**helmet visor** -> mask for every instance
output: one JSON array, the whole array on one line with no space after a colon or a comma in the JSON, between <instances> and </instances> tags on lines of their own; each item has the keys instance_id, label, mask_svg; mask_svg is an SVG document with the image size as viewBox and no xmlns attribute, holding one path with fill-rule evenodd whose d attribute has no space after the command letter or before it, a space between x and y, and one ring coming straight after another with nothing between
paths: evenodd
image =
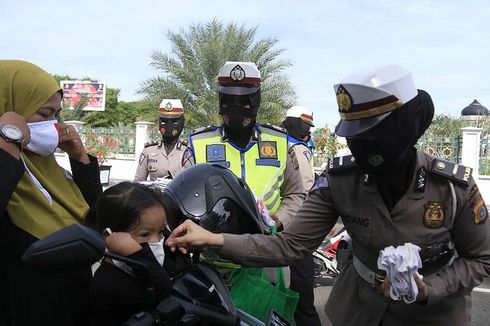
<instances>
[{"instance_id":1,"label":"helmet visor","mask_svg":"<svg viewBox=\"0 0 490 326\"><path fill-rule=\"evenodd\" d=\"M223 233L243 234L250 233L261 233L261 232L253 216L246 214L242 208L232 200L226 198L222 198L218 200L209 213L199 218L199 225L212 232Z\"/></svg>"}]
</instances>

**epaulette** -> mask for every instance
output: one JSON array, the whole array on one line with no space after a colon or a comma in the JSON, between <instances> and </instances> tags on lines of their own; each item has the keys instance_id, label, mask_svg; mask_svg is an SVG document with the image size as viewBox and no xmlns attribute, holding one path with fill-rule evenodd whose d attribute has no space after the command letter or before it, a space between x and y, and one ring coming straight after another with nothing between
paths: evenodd
<instances>
[{"instance_id":1,"label":"epaulette","mask_svg":"<svg viewBox=\"0 0 490 326\"><path fill-rule=\"evenodd\" d=\"M195 129L191 132L191 135L194 135L202 133L209 131L213 131L220 127L212 125L211 125L210 126L202 127Z\"/></svg>"},{"instance_id":2,"label":"epaulette","mask_svg":"<svg viewBox=\"0 0 490 326\"><path fill-rule=\"evenodd\" d=\"M273 125L269 123L264 123L266 124L259 124L260 127L271 129L285 134L287 133L285 129L281 127L274 125Z\"/></svg>"},{"instance_id":3,"label":"epaulette","mask_svg":"<svg viewBox=\"0 0 490 326\"><path fill-rule=\"evenodd\" d=\"M180 142L182 145L187 147L189 144L188 140L181 140Z\"/></svg>"},{"instance_id":4,"label":"epaulette","mask_svg":"<svg viewBox=\"0 0 490 326\"><path fill-rule=\"evenodd\" d=\"M439 159L434 159L432 167L431 172L445 177L457 183L465 186L469 185L472 172L472 168L450 162L445 160Z\"/></svg>"},{"instance_id":5,"label":"epaulette","mask_svg":"<svg viewBox=\"0 0 490 326\"><path fill-rule=\"evenodd\" d=\"M152 146L158 145L160 142L161 141L153 141L155 142L145 143L144 148L146 148Z\"/></svg>"},{"instance_id":6,"label":"epaulette","mask_svg":"<svg viewBox=\"0 0 490 326\"><path fill-rule=\"evenodd\" d=\"M347 156L343 156L335 157L329 160L327 168L328 173L334 173L339 171L343 171L357 166L355 159L352 155L345 155Z\"/></svg>"}]
</instances>

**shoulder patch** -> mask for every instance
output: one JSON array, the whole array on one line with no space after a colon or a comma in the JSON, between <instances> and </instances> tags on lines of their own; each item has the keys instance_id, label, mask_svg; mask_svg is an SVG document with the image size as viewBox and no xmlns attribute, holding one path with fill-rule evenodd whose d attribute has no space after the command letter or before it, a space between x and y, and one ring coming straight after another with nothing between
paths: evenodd
<instances>
[{"instance_id":1,"label":"shoulder patch","mask_svg":"<svg viewBox=\"0 0 490 326\"><path fill-rule=\"evenodd\" d=\"M472 172L472 168L467 167L444 160L440 159L434 159L432 167L431 172L445 177L461 185L468 186L470 182Z\"/></svg>"},{"instance_id":2,"label":"shoulder patch","mask_svg":"<svg viewBox=\"0 0 490 326\"><path fill-rule=\"evenodd\" d=\"M339 171L343 171L357 166L355 159L352 155L349 155L345 156L335 157L329 160L327 168L328 173L334 173Z\"/></svg>"},{"instance_id":3,"label":"shoulder patch","mask_svg":"<svg viewBox=\"0 0 490 326\"><path fill-rule=\"evenodd\" d=\"M309 193L315 192L316 190L324 188L329 188L329 183L328 176L326 172L323 172L318 178L315 182L311 189L310 189Z\"/></svg>"},{"instance_id":4,"label":"shoulder patch","mask_svg":"<svg viewBox=\"0 0 490 326\"><path fill-rule=\"evenodd\" d=\"M193 130L190 136L202 133L209 131L213 131L219 128L218 126L213 126L215 125L211 126L201 127Z\"/></svg>"},{"instance_id":5,"label":"shoulder patch","mask_svg":"<svg viewBox=\"0 0 490 326\"><path fill-rule=\"evenodd\" d=\"M145 154L143 153L141 153L139 159L139 165L143 164L142 163L145 159Z\"/></svg>"},{"instance_id":6,"label":"shoulder patch","mask_svg":"<svg viewBox=\"0 0 490 326\"><path fill-rule=\"evenodd\" d=\"M190 160L193 156L194 155L193 151L191 147L187 147L184 152L182 156L181 165L182 167L186 166L186 165Z\"/></svg>"},{"instance_id":7,"label":"shoulder patch","mask_svg":"<svg viewBox=\"0 0 490 326\"><path fill-rule=\"evenodd\" d=\"M156 142L145 143L144 147L146 148L152 146L158 145L160 142L158 141L154 141Z\"/></svg>"},{"instance_id":8,"label":"shoulder patch","mask_svg":"<svg viewBox=\"0 0 490 326\"><path fill-rule=\"evenodd\" d=\"M303 150L303 153L307 159L309 163L310 161L311 163L311 152L309 150L305 150L304 152Z\"/></svg>"},{"instance_id":9,"label":"shoulder patch","mask_svg":"<svg viewBox=\"0 0 490 326\"><path fill-rule=\"evenodd\" d=\"M286 134L287 134L286 130L284 128L274 125L273 125L269 123L265 123L267 124L260 124L258 125L262 128L265 128L280 132Z\"/></svg>"},{"instance_id":10,"label":"shoulder patch","mask_svg":"<svg viewBox=\"0 0 490 326\"><path fill-rule=\"evenodd\" d=\"M480 193L477 185L475 184L471 189L469 195L469 202L472 209L473 220L474 224L479 224L485 221L488 217L488 211L485 203Z\"/></svg>"}]
</instances>

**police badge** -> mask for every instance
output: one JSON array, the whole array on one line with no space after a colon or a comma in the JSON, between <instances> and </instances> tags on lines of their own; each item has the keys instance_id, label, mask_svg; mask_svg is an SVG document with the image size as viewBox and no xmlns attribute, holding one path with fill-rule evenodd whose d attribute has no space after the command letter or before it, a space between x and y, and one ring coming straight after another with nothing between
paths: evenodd
<instances>
[{"instance_id":1,"label":"police badge","mask_svg":"<svg viewBox=\"0 0 490 326\"><path fill-rule=\"evenodd\" d=\"M259 153L259 157L262 159L266 158L267 159L276 159L278 158L277 153L277 146L275 141L261 141L258 143Z\"/></svg>"},{"instance_id":2,"label":"police badge","mask_svg":"<svg viewBox=\"0 0 490 326\"><path fill-rule=\"evenodd\" d=\"M424 224L426 227L433 228L437 228L441 227L444 223L445 220L444 207L441 202L429 202L425 205L424 206L425 210L424 217Z\"/></svg>"},{"instance_id":3,"label":"police badge","mask_svg":"<svg viewBox=\"0 0 490 326\"><path fill-rule=\"evenodd\" d=\"M171 102L167 102L165 105L164 109L167 111L172 111L173 107Z\"/></svg>"},{"instance_id":4,"label":"police badge","mask_svg":"<svg viewBox=\"0 0 490 326\"><path fill-rule=\"evenodd\" d=\"M351 108L352 104L352 100L350 95L345 88L344 88L341 84L337 90L336 95L336 96L339 109L341 112L348 112Z\"/></svg>"},{"instance_id":5,"label":"police badge","mask_svg":"<svg viewBox=\"0 0 490 326\"><path fill-rule=\"evenodd\" d=\"M245 72L241 66L240 65L236 65L231 71L230 73L230 77L233 81L237 82L241 82L246 76Z\"/></svg>"}]
</instances>

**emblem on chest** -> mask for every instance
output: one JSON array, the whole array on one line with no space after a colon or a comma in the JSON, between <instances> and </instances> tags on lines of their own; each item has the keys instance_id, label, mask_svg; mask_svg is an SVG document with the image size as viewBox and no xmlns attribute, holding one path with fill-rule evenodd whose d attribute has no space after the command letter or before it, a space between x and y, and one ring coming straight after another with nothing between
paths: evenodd
<instances>
[{"instance_id":1,"label":"emblem on chest","mask_svg":"<svg viewBox=\"0 0 490 326\"><path fill-rule=\"evenodd\" d=\"M438 228L442 226L444 224L445 220L444 205L440 202L429 202L425 205L424 206L425 210L424 217L424 224L426 227L433 228Z\"/></svg>"}]
</instances>

